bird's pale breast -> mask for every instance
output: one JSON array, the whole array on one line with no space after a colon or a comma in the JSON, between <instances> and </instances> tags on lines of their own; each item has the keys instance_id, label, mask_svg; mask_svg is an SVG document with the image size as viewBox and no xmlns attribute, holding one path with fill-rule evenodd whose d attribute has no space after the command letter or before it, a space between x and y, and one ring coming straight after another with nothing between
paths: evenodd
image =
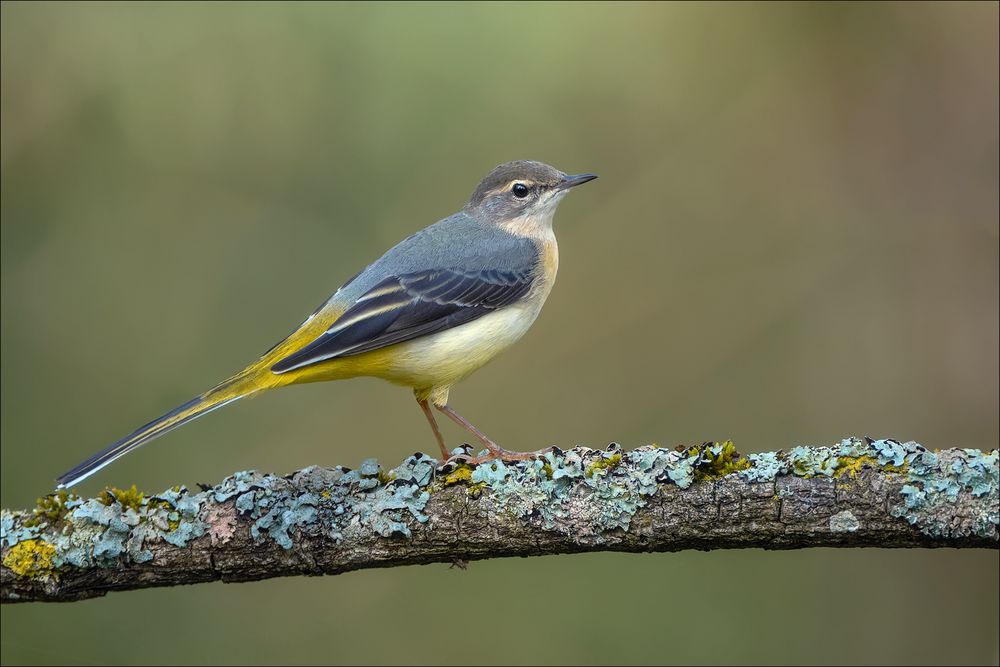
<instances>
[{"instance_id":1,"label":"bird's pale breast","mask_svg":"<svg viewBox=\"0 0 1000 667\"><path fill-rule=\"evenodd\" d=\"M380 350L342 359L338 370L345 374L372 376L415 388L422 397L429 397L441 402L446 401L448 388L487 363L525 334L537 317L553 285L558 267L558 249L553 235L539 243L542 260L538 268L538 276L530 291L521 301L462 325Z\"/></svg>"}]
</instances>

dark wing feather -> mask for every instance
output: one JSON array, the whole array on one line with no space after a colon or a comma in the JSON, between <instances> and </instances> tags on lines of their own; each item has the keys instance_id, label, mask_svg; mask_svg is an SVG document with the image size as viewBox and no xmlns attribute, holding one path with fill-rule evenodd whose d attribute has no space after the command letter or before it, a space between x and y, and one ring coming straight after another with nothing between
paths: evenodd
<instances>
[{"instance_id":1,"label":"dark wing feather","mask_svg":"<svg viewBox=\"0 0 1000 667\"><path fill-rule=\"evenodd\" d=\"M336 358L359 354L459 326L517 301L527 293L532 283L532 270L523 271L442 269L393 276L380 282L363 295L320 337L305 347L274 364L271 371L280 373Z\"/></svg>"}]
</instances>

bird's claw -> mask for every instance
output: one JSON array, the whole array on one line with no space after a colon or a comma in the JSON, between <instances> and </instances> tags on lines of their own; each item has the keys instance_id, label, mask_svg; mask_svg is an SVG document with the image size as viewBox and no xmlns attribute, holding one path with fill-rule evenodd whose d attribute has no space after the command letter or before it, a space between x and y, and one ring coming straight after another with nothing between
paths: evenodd
<instances>
[{"instance_id":1,"label":"bird's claw","mask_svg":"<svg viewBox=\"0 0 1000 667\"><path fill-rule=\"evenodd\" d=\"M488 449L485 453L478 456L473 456L469 448L464 446L465 452L458 454L454 454L441 463L439 467L450 465L463 465L475 466L496 460L507 461L533 460L553 450L553 447L548 447L532 452L515 452L497 447Z\"/></svg>"}]
</instances>

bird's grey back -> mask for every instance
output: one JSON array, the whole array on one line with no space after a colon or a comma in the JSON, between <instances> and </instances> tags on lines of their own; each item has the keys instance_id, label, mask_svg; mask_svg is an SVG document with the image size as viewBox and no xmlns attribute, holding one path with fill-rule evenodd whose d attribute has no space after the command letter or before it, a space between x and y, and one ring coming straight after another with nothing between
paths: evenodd
<instances>
[{"instance_id":1,"label":"bird's grey back","mask_svg":"<svg viewBox=\"0 0 1000 667\"><path fill-rule=\"evenodd\" d=\"M341 288L335 296L335 300L351 303L386 278L437 269L457 269L465 271L530 271L538 262L539 254L534 242L527 238L516 236L496 226L482 223L465 212L459 212L421 230L393 247Z\"/></svg>"}]
</instances>

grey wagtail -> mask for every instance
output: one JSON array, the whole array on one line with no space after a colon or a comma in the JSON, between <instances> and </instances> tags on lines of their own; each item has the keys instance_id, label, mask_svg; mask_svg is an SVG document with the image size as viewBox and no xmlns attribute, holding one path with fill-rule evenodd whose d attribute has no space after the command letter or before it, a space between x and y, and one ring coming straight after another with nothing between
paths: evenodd
<instances>
[{"instance_id":1,"label":"grey wagtail","mask_svg":"<svg viewBox=\"0 0 1000 667\"><path fill-rule=\"evenodd\" d=\"M444 458L450 458L431 406L471 432L488 450L484 456L465 458L473 464L497 458L517 461L534 455L506 451L448 406L450 388L519 339L534 322L555 281L558 263L557 244L551 224L555 210L569 189L597 178L594 174L569 175L538 161L514 161L496 167L482 180L462 210L406 238L343 285L289 336L271 348L256 362L210 390L129 434L56 479L60 488L72 486L145 443L222 406L263 391L294 384L372 375L411 388L431 427Z\"/></svg>"}]
</instances>

